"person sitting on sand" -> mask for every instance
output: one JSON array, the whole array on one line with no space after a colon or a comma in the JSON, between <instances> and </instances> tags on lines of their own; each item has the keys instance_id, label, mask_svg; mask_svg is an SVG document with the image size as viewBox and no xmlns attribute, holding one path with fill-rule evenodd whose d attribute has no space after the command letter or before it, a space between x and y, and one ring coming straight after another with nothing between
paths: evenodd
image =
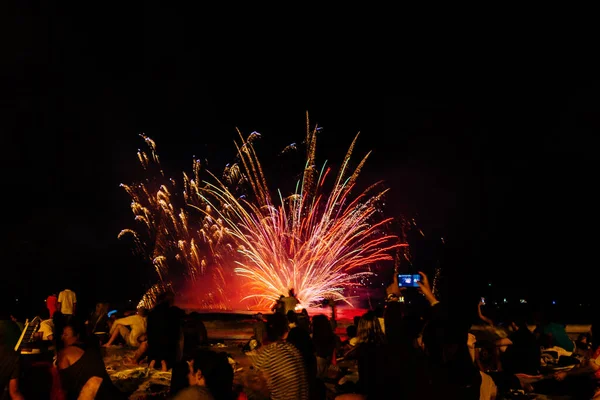
<instances>
[{"instance_id":1,"label":"person sitting on sand","mask_svg":"<svg viewBox=\"0 0 600 400\"><path fill-rule=\"evenodd\" d=\"M93 346L86 345L84 338L85 334L85 325L73 317L63 329L61 338L63 343L63 347L57 354L57 365L59 372L61 385L67 399L75 398L82 399L126 399L126 395L119 390L112 382L98 348Z\"/></svg>"},{"instance_id":2,"label":"person sitting on sand","mask_svg":"<svg viewBox=\"0 0 600 400\"><path fill-rule=\"evenodd\" d=\"M89 317L85 322L87 330L88 335L104 333L108 333L110 331L108 314L109 310L109 304L104 302L97 302L96 305L95 310Z\"/></svg>"},{"instance_id":3,"label":"person sitting on sand","mask_svg":"<svg viewBox=\"0 0 600 400\"><path fill-rule=\"evenodd\" d=\"M147 321L146 323L147 310L143 307L138 307L136 314L115 320L115 321L111 328L110 334L110 338L107 343L102 346L105 347L111 346L114 342L120 336L124 339L125 343L130 346L136 348L140 347L140 341L138 340L140 336L146 333Z\"/></svg>"}]
</instances>

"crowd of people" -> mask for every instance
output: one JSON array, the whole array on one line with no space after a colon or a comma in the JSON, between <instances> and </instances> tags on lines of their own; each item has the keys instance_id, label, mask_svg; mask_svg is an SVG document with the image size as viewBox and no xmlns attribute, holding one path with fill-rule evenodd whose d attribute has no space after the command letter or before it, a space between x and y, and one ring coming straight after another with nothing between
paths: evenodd
<instances>
[{"instance_id":1,"label":"crowd of people","mask_svg":"<svg viewBox=\"0 0 600 400\"><path fill-rule=\"evenodd\" d=\"M558 393L576 399L600 398L597 382L600 377L600 341L594 339L594 326L573 341L567 334L564 326L549 315L538 321L534 330L530 329L525 318L515 314L498 321L484 313L481 302L477 310L484 329L472 330L472 321L464 313L437 299L425 274L421 273L418 291L426 301L427 308L412 307L402 300L408 289L399 287L396 277L388 287L385 305L366 312L346 328L346 335L336 334L337 323L334 303L330 302L331 318L324 314L309 315L292 290L276 301L269 315L256 314L253 335L244 349L252 365L252 373L247 375L243 386L234 385L234 371L227 353L209 350L207 330L199 318L192 318L174 304L174 293L167 291L157 297L155 306L148 310L142 307L120 315L110 314L108 303L97 303L94 311L88 316L79 316L75 292L68 289L50 295L46 301L47 317L40 322L34 338L50 353L48 396L53 399L118 399L127 397L110 380L102 355L113 346L126 346L135 350L134 356L123 361L127 365L136 366L145 361L148 367L171 372L170 398L177 400L208 399L320 399L352 400L397 398L404 399L490 399L512 398L529 393ZM0 399L25 399L20 379L23 368L17 344L25 326L7 310L0 308Z\"/></svg>"},{"instance_id":2,"label":"crowd of people","mask_svg":"<svg viewBox=\"0 0 600 400\"><path fill-rule=\"evenodd\" d=\"M43 364L43 355L49 355L46 372L50 379L43 379L38 383L42 386L30 391L36 399L45 394L50 399L118 399L127 397L112 382L106 370L103 358L107 350L115 346L124 346L135 349L134 357L124 360L125 365L134 366L147 359L150 367L165 371L172 370L182 357L184 351L190 351L207 343L207 332L201 321L194 321L190 326L184 319L184 312L173 304L174 295L171 291L163 293L157 297L155 306L150 310L140 307L135 310L125 312L121 315L110 313L108 303L99 302L91 314L83 317L77 313L77 297L73 291L66 289L57 294L53 292L46 301L47 312L45 319L40 320L28 346L37 346L42 354L35 363L38 370ZM0 399L24 399L23 384L20 380L24 367L21 361L19 340L24 332L25 325L3 307L0 322ZM27 386L36 383L28 381Z\"/></svg>"}]
</instances>

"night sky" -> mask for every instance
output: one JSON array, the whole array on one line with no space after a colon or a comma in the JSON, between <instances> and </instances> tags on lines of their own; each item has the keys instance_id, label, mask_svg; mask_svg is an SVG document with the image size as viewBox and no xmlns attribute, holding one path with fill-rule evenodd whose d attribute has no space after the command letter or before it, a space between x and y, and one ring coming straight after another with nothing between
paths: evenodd
<instances>
[{"instance_id":1,"label":"night sky","mask_svg":"<svg viewBox=\"0 0 600 400\"><path fill-rule=\"evenodd\" d=\"M420 72L395 77L393 88L373 71L352 70L342 77L319 71L319 60L303 66L305 54L265 58L267 51L255 53L250 43L238 43L227 50L228 58L216 61L210 49L182 10L122 10L119 14L98 10L91 19L56 10L17 10L10 52L3 56L0 125L2 140L3 231L1 291L11 296L45 298L51 289L62 290L66 277L74 278L73 289L90 302L101 297L117 300L137 297L151 275L117 236L121 229L134 226L127 195L118 185L142 178L135 151L144 145L138 134L143 132L156 141L164 168L177 178L182 170L189 170L193 156L208 159L209 168L219 171L233 158L237 126L245 135L257 130L263 136L257 148L267 157L304 138L306 111L312 122L322 127L318 153L319 162L339 163L356 132L361 132L355 158L373 150L359 182L366 184L382 179L391 190L385 205L387 216L416 215L422 230L433 240L442 236L453 258L445 273L455 280L456 288L509 287L516 293L586 300L593 286L596 217L597 150L592 141L600 126L599 82L582 75L559 76L533 69L464 70L459 74Z\"/></svg>"}]
</instances>

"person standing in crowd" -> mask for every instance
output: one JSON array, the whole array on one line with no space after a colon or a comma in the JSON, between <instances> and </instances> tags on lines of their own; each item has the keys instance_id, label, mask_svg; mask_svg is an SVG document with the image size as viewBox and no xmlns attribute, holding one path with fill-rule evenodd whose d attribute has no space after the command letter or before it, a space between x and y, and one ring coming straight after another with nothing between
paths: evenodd
<instances>
[{"instance_id":1,"label":"person standing in crowd","mask_svg":"<svg viewBox=\"0 0 600 400\"><path fill-rule=\"evenodd\" d=\"M289 311L293 311L295 312L296 307L300 304L299 300L297 298L293 288L291 288L288 292L288 296L283 298L282 301L284 305L283 315L286 316Z\"/></svg>"},{"instance_id":2,"label":"person standing in crowd","mask_svg":"<svg viewBox=\"0 0 600 400\"><path fill-rule=\"evenodd\" d=\"M271 308L271 311L275 313L279 313L284 314L285 306L283 302L283 300L285 297L284 295L280 295L280 296L275 302Z\"/></svg>"},{"instance_id":3,"label":"person standing in crowd","mask_svg":"<svg viewBox=\"0 0 600 400\"><path fill-rule=\"evenodd\" d=\"M263 314L259 312L255 315L256 321L253 325L253 330L254 336L260 347L261 346L262 346L266 336L266 324L263 317Z\"/></svg>"},{"instance_id":4,"label":"person standing in crowd","mask_svg":"<svg viewBox=\"0 0 600 400\"><path fill-rule=\"evenodd\" d=\"M311 322L310 317L306 308L302 308L300 313L298 315L298 319L297 326L305 330L310 333L311 331Z\"/></svg>"},{"instance_id":5,"label":"person standing in crowd","mask_svg":"<svg viewBox=\"0 0 600 400\"><path fill-rule=\"evenodd\" d=\"M53 292L47 297L46 302L46 306L48 310L49 314L49 319L52 319L55 312L57 311L58 307L58 298L56 292Z\"/></svg>"},{"instance_id":6,"label":"person standing in crowd","mask_svg":"<svg viewBox=\"0 0 600 400\"><path fill-rule=\"evenodd\" d=\"M150 369L160 364L161 371L166 371L172 368L175 363L180 360L180 355L183 320L183 311L178 307L174 305L175 297L173 291L166 291L157 296L157 304L149 311L148 318L147 332L148 344L148 360Z\"/></svg>"},{"instance_id":7,"label":"person standing in crowd","mask_svg":"<svg viewBox=\"0 0 600 400\"><path fill-rule=\"evenodd\" d=\"M19 389L20 361L19 355L14 349L20 335L19 329L15 322L11 320L9 312L0 307L0 399L24 399Z\"/></svg>"},{"instance_id":8,"label":"person standing in crowd","mask_svg":"<svg viewBox=\"0 0 600 400\"><path fill-rule=\"evenodd\" d=\"M286 341L289 331L288 320L283 314L275 313L267 316L267 337L270 343L263 346L259 349L246 353L255 368L264 374L258 375L264 380L270 392L270 399L276 400L281 399L287 399L308 400L308 387L307 372L302 354L293 344Z\"/></svg>"},{"instance_id":9,"label":"person standing in crowd","mask_svg":"<svg viewBox=\"0 0 600 400\"><path fill-rule=\"evenodd\" d=\"M76 309L77 299L75 292L69 289L65 289L59 293L58 298L57 309L63 314L67 321L76 313Z\"/></svg>"}]
</instances>

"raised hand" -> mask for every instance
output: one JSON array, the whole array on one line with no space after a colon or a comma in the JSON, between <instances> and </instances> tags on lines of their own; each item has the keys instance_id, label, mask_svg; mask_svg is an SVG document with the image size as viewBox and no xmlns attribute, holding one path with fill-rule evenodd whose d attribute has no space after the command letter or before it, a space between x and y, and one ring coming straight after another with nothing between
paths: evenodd
<instances>
[{"instance_id":1,"label":"raised hand","mask_svg":"<svg viewBox=\"0 0 600 400\"><path fill-rule=\"evenodd\" d=\"M430 285L429 281L427 277L423 272L419 271L419 276L420 274L422 280L418 281L419 288L421 292L432 305L436 303L438 303L438 301L433 294Z\"/></svg>"},{"instance_id":2,"label":"raised hand","mask_svg":"<svg viewBox=\"0 0 600 400\"><path fill-rule=\"evenodd\" d=\"M407 289L403 287L399 287L398 282L398 278L396 273L394 273L393 276L393 280L391 284L386 288L386 293L389 297L389 295L393 295L397 297L401 297L402 295L402 291Z\"/></svg>"}]
</instances>

